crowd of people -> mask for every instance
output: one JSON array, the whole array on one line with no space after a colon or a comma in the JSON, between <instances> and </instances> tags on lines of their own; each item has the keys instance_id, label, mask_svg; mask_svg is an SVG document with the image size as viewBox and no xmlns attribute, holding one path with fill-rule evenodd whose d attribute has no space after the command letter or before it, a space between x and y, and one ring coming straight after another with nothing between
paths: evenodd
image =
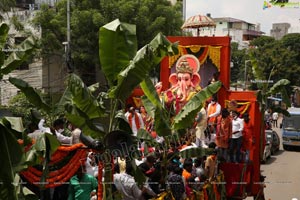
<instances>
[{"instance_id":1,"label":"crowd of people","mask_svg":"<svg viewBox=\"0 0 300 200\"><path fill-rule=\"evenodd\" d=\"M158 196L163 191L171 191L173 198L177 200L186 199L193 199L197 193L201 191L205 183L214 181L219 172L218 165L221 162L230 162L234 163L249 162L249 155L251 146L254 142L249 114L245 113L242 115L235 110L230 110L226 108L222 108L218 102L217 98L213 96L210 101L205 102L201 109L195 117L194 125L181 140L170 142L167 147L163 137L158 136L153 129L153 120L147 113L144 107L136 108L130 105L124 115L128 122L132 130L134 136L137 136L138 130L142 128L148 131L150 135L160 143L163 149L148 147L150 154L144 154L143 160L135 160L138 167L145 176L146 180L143 185L138 185L133 175L133 168L132 163L123 158L115 158L115 165L113 183L115 191L122 196L122 199L150 199ZM59 141L63 144L75 144L80 142L79 136L82 130L71 124L66 125L62 119L55 120L52 127L45 127L43 118L36 126L31 125L31 132L27 135L36 140L42 132L47 132L56 136ZM69 199L77 199L73 197L79 190L85 191L87 190L80 186L80 180L87 180L91 189L85 194L92 198L95 194L98 173L97 158L93 152L88 152L84 170L82 168L71 178L69 188ZM190 147L213 148L213 153L207 156L191 158L183 158L179 156L178 152ZM140 141L137 145L139 150L143 151L143 146L144 142ZM162 165L164 159L165 151L167 151L167 165ZM66 130L65 126L70 131L70 135L63 134Z\"/></svg>"},{"instance_id":2,"label":"crowd of people","mask_svg":"<svg viewBox=\"0 0 300 200\"><path fill-rule=\"evenodd\" d=\"M241 114L235 109L222 108L218 102L216 96L213 96L209 102L205 102L203 106L195 118L194 125L180 141L172 141L167 148L161 149L154 149L150 156L145 156L143 163L137 162L138 166L147 178L147 183L139 187L133 177L132 171L124 171L115 170L115 176L116 190L120 192L124 199L149 199L154 197L161 193L161 191L166 189L171 191L173 198L177 200L186 199L193 199L198 192L201 192L203 185L208 182L213 182L219 173L218 164L222 162L240 163L245 162L250 162L250 152L255 141L253 137L253 126L248 112ZM139 110L131 106L128 109L136 119L127 114L127 119L131 127L138 127L134 124L139 124L138 126L148 130L150 135L155 138L158 137L149 127L151 120L142 106ZM210 148L213 149L213 153L207 156L191 158L180 158L177 153L185 149L192 147ZM136 185L128 188L125 180L121 181L120 177L129 177L132 179L131 184ZM163 159L163 151L167 151L167 157L169 161L167 166L161 166ZM163 175L164 167L166 167L167 177ZM163 145L166 145L163 140L160 140ZM132 165L127 161L127 165Z\"/></svg>"}]
</instances>

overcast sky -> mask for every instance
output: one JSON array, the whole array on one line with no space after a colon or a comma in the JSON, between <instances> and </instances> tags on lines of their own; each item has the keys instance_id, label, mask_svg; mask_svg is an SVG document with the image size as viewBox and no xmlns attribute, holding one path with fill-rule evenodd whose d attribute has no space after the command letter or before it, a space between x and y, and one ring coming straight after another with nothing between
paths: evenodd
<instances>
[{"instance_id":1,"label":"overcast sky","mask_svg":"<svg viewBox=\"0 0 300 200\"><path fill-rule=\"evenodd\" d=\"M256 24L259 23L261 24L261 30L265 32L267 36L270 35L270 30L272 27L272 23L286 22L291 24L292 28L289 30L292 32L300 32L300 8L281 8L277 6L272 6L263 10L264 0L186 0L186 19L192 16L200 14L205 15L208 13L210 13L212 17L230 17L240 19L250 23ZM300 2L300 0L291 0L288 2Z\"/></svg>"}]
</instances>

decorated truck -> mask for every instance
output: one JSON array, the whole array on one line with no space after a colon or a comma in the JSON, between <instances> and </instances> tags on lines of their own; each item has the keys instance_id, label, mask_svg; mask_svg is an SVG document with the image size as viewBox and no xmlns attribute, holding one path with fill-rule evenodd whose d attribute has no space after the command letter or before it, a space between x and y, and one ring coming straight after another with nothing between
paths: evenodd
<instances>
[{"instance_id":1,"label":"decorated truck","mask_svg":"<svg viewBox=\"0 0 300 200\"><path fill-rule=\"evenodd\" d=\"M226 189L226 195L228 199L243 199L250 196L254 197L254 199L264 199L263 190L263 177L261 173L260 164L262 154L264 147L264 136L262 132L262 115L260 111L255 91L234 91L230 89L230 37L167 37L172 42L178 42L179 53L177 55L166 57L162 60L160 67L160 80L162 84L162 90L164 91L170 89L171 75L175 70L175 64L182 56L186 55L196 57L201 65L198 70L199 78L198 83L201 88L205 88L211 81L216 81L218 80L222 82L222 86L217 93L218 101L222 108L227 108L231 109L232 105L241 114L248 113L250 117L250 121L252 128L252 143L250 151L250 157L249 162L235 163L226 162L219 165L219 169L224 173L224 182Z\"/></svg>"}]
</instances>

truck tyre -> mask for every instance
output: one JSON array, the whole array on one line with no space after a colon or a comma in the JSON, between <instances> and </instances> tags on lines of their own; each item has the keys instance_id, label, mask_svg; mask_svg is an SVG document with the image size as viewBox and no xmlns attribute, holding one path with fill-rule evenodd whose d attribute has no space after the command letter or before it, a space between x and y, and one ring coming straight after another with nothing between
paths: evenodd
<instances>
[{"instance_id":1,"label":"truck tyre","mask_svg":"<svg viewBox=\"0 0 300 200\"><path fill-rule=\"evenodd\" d=\"M262 195L258 195L253 197L253 200L265 200L265 198L263 194Z\"/></svg>"}]
</instances>

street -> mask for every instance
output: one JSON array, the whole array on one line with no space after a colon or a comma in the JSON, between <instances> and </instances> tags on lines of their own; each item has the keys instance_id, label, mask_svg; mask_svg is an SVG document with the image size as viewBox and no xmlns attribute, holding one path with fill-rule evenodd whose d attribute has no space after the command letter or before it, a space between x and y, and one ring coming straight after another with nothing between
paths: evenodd
<instances>
[{"instance_id":1,"label":"street","mask_svg":"<svg viewBox=\"0 0 300 200\"><path fill-rule=\"evenodd\" d=\"M273 155L267 160L266 164L261 164L262 174L266 177L265 181L266 185L265 192L265 200L300 200L300 168L299 170L300 162L300 148L295 149L288 151L283 150L282 145L282 141L280 150ZM281 129L277 128L273 128L278 134L281 140ZM251 197L246 199L252 199Z\"/></svg>"}]
</instances>

